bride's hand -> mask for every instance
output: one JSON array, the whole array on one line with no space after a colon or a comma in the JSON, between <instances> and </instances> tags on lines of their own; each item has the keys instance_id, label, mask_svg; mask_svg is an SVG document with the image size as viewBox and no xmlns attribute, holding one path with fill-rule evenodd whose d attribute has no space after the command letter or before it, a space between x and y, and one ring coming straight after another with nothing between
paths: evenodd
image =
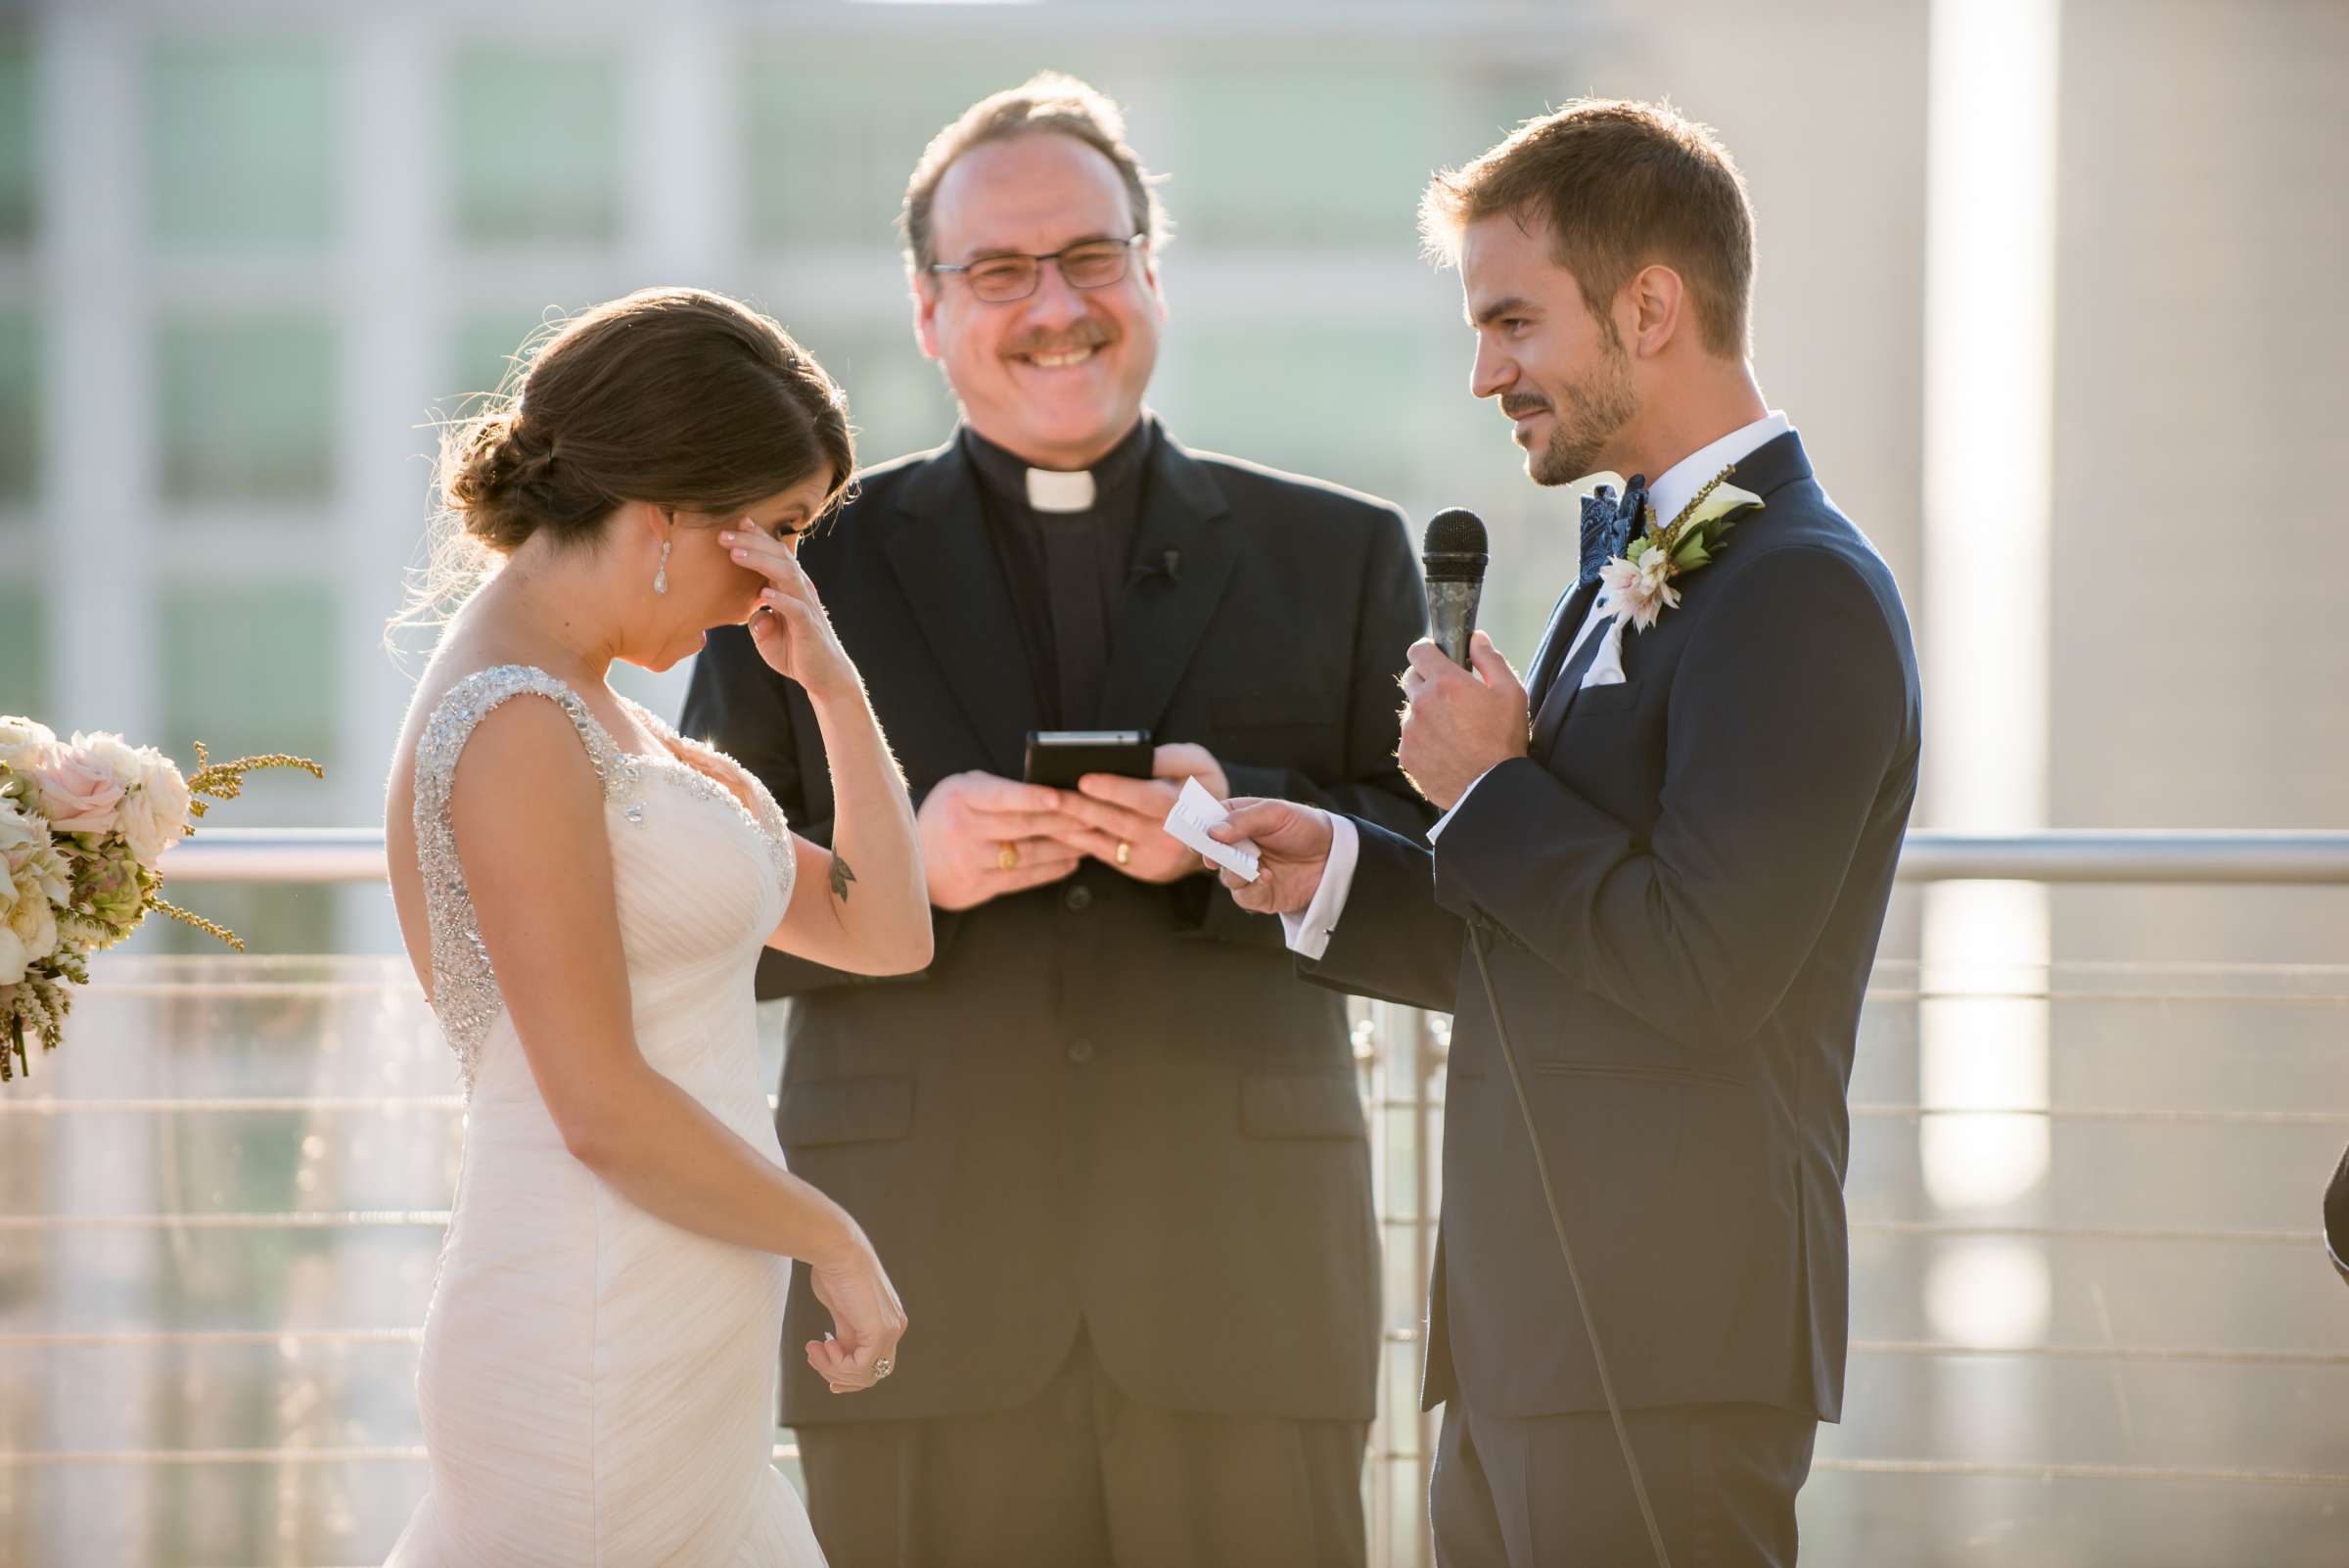
<instances>
[{"instance_id":1,"label":"bride's hand","mask_svg":"<svg viewBox=\"0 0 2349 1568\"><path fill-rule=\"evenodd\" d=\"M859 676L840 642L812 583L795 558L793 547L746 525L721 533L720 540L735 562L769 579L748 623L759 652L770 668L801 684L813 699L858 689Z\"/></svg>"},{"instance_id":2,"label":"bride's hand","mask_svg":"<svg viewBox=\"0 0 2349 1568\"><path fill-rule=\"evenodd\" d=\"M811 1290L834 1318L835 1331L819 1341L806 1342L807 1361L837 1395L869 1389L895 1369L898 1345L908 1325L904 1311L870 1243L852 1223L850 1241L838 1258L809 1264Z\"/></svg>"}]
</instances>

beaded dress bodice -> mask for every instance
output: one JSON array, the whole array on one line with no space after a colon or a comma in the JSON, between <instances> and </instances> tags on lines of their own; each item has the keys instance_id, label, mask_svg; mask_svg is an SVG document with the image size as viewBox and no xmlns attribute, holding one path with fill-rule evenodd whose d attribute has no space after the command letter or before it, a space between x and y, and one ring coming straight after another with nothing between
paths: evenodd
<instances>
[{"instance_id":1,"label":"beaded dress bodice","mask_svg":"<svg viewBox=\"0 0 2349 1568\"><path fill-rule=\"evenodd\" d=\"M784 815L762 784L720 752L685 739L639 705L626 703L632 715L661 740L668 755L647 756L622 751L574 688L545 670L512 664L476 671L455 683L428 715L415 752L413 823L430 935L433 1003L471 1093L484 1040L506 1009L461 867L449 800L458 760L479 723L503 703L519 696L537 696L556 702L576 728L602 786L610 833L648 831L648 791L663 780L725 813L762 849L780 893L774 915L789 906L795 864ZM742 794L720 781L721 776L738 780Z\"/></svg>"}]
</instances>

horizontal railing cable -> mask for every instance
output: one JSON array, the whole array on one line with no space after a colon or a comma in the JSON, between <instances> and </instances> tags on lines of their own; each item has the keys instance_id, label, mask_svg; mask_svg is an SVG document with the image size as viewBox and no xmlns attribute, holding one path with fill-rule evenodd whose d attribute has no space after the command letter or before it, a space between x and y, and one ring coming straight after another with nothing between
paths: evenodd
<instances>
[{"instance_id":1,"label":"horizontal railing cable","mask_svg":"<svg viewBox=\"0 0 2349 1568\"><path fill-rule=\"evenodd\" d=\"M2349 1350L2266 1349L2186 1345L2079 1345L1976 1343L1861 1338L1849 1342L1852 1355L1896 1358L2018 1358L2082 1361L2325 1367L2349 1366ZM61 1332L0 1330L0 1349L91 1349L175 1347L202 1349L264 1347L290 1351L315 1347L422 1345L422 1328L368 1328L128 1330ZM1423 1337L1417 1328L1389 1329L1383 1336L1389 1344L1416 1344Z\"/></svg>"},{"instance_id":2,"label":"horizontal railing cable","mask_svg":"<svg viewBox=\"0 0 2349 1568\"><path fill-rule=\"evenodd\" d=\"M1906 838L1895 874L1908 882L1989 880L2061 883L2349 885L2349 830L2051 830L1999 834L1914 829ZM385 880L389 861L381 828L209 828L168 852L161 869L172 880L331 884Z\"/></svg>"}]
</instances>

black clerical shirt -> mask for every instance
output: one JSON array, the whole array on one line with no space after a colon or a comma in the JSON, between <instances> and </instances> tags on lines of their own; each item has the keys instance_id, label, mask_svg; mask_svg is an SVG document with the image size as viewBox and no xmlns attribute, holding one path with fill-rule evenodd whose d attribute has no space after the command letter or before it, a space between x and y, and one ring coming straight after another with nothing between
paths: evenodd
<instances>
[{"instance_id":1,"label":"black clerical shirt","mask_svg":"<svg viewBox=\"0 0 2349 1568\"><path fill-rule=\"evenodd\" d=\"M957 435L981 483L982 507L1017 609L1025 657L1043 715L1050 726L1078 728L1121 722L1120 715L1098 712L1117 609L1132 579L1132 553L1141 511L1148 457L1158 437L1156 421L1147 415L1090 470L1095 487L1093 506L1081 512L1040 511L1029 501L1027 461L963 426Z\"/></svg>"}]
</instances>

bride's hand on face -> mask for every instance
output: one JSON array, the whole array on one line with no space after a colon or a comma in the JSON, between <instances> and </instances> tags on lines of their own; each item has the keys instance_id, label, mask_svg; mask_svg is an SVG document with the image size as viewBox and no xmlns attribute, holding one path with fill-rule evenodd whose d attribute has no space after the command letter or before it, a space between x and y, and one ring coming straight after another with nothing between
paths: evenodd
<instances>
[{"instance_id":1,"label":"bride's hand on face","mask_svg":"<svg viewBox=\"0 0 2349 1568\"><path fill-rule=\"evenodd\" d=\"M796 544L777 539L743 520L719 533L719 541L736 564L766 577L768 583L748 622L757 648L770 668L801 684L812 698L823 698L857 689L860 678L841 644L813 585L796 560Z\"/></svg>"},{"instance_id":2,"label":"bride's hand on face","mask_svg":"<svg viewBox=\"0 0 2349 1568\"><path fill-rule=\"evenodd\" d=\"M858 1392L872 1387L894 1370L898 1342L908 1327L904 1311L871 1245L859 1229L854 1229L840 1258L808 1266L812 1292L833 1317L836 1329L823 1340L806 1342L806 1353L809 1363L835 1394Z\"/></svg>"}]
</instances>

